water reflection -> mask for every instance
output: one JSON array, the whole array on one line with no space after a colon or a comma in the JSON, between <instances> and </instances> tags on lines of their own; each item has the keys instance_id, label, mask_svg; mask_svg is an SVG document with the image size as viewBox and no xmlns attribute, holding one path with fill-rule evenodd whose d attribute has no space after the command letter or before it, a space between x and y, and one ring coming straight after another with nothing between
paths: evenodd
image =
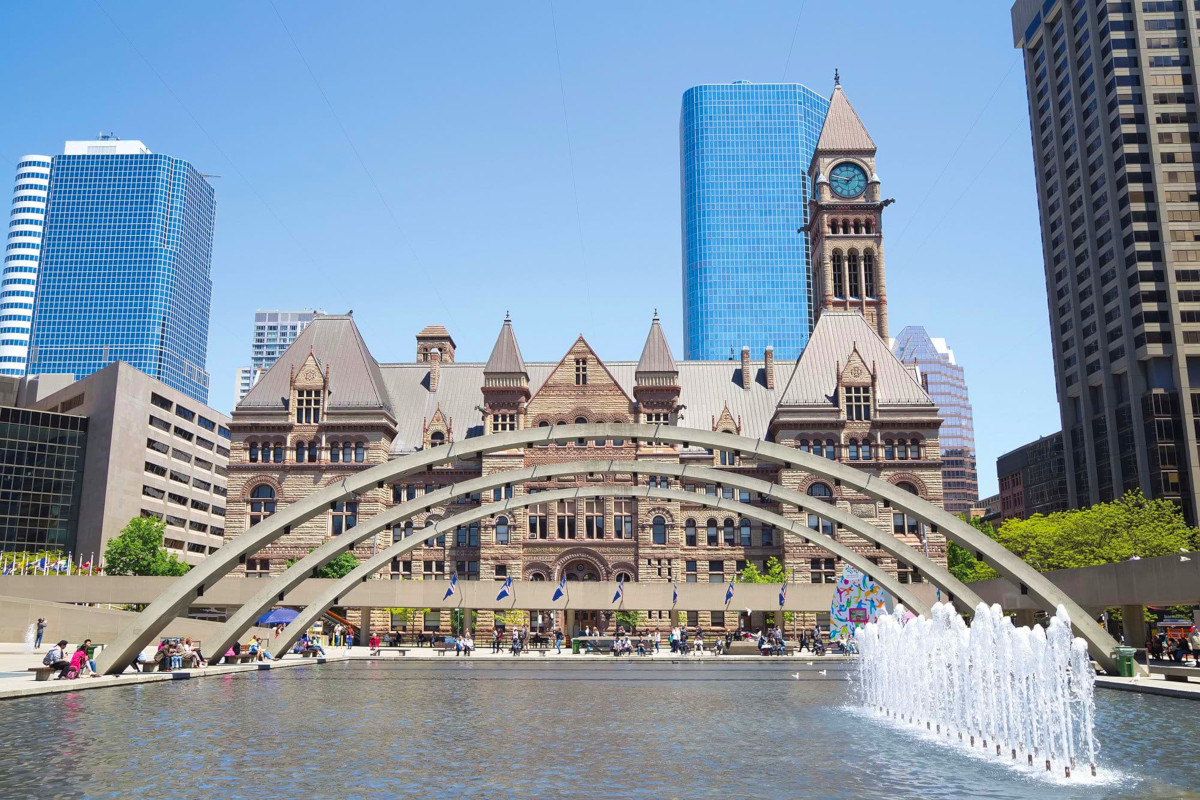
<instances>
[{"instance_id":1,"label":"water reflection","mask_svg":"<svg viewBox=\"0 0 1200 800\"><path fill-rule=\"evenodd\" d=\"M1193 749L1200 727L1188 702L1102 691L1098 697L1098 731L1103 747L1100 763L1120 771L1123 779L1092 787L1051 784L886 728L845 710L850 698L844 672L830 667L827 677L802 667L800 681L790 677L796 666L747 665L528 664L433 664L361 663L308 667L6 702L0 720L0 797L125 797L139 795L250 797L293 785L295 796L366 798L555 796L565 798L747 797L1053 798L1196 797L1186 789L1200 784Z\"/></svg>"}]
</instances>

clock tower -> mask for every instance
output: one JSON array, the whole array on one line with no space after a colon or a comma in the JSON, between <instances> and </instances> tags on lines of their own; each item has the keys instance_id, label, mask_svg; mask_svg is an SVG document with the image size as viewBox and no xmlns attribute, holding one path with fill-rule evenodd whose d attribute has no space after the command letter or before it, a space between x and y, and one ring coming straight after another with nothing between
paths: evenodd
<instances>
[{"instance_id":1,"label":"clock tower","mask_svg":"<svg viewBox=\"0 0 1200 800\"><path fill-rule=\"evenodd\" d=\"M809 201L808 232L812 275L812 303L817 319L826 311L859 311L885 342L888 338L881 219L883 209L893 201L881 201L879 179L875 170L876 146L845 95L835 71L835 84L829 107L809 170L809 185L816 189Z\"/></svg>"}]
</instances>

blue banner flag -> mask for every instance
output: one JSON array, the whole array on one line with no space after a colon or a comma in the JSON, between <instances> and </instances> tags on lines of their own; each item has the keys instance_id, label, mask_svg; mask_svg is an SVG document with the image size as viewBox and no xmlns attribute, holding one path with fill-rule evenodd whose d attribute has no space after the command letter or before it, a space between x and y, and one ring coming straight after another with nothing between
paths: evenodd
<instances>
[{"instance_id":1,"label":"blue banner flag","mask_svg":"<svg viewBox=\"0 0 1200 800\"><path fill-rule=\"evenodd\" d=\"M552 598L552 602L557 601L565 595L566 587L566 576L564 575L560 581L558 586Z\"/></svg>"},{"instance_id":2,"label":"blue banner flag","mask_svg":"<svg viewBox=\"0 0 1200 800\"><path fill-rule=\"evenodd\" d=\"M618 586L613 598L612 602L616 603L623 598L623 574L619 579Z\"/></svg>"},{"instance_id":3,"label":"blue banner flag","mask_svg":"<svg viewBox=\"0 0 1200 800\"><path fill-rule=\"evenodd\" d=\"M678 600L678 591L677 582L673 580L673 593L672 606L676 605Z\"/></svg>"},{"instance_id":4,"label":"blue banner flag","mask_svg":"<svg viewBox=\"0 0 1200 800\"><path fill-rule=\"evenodd\" d=\"M454 573L451 578L449 586L443 598L444 601L456 593L457 581L457 573Z\"/></svg>"},{"instance_id":5,"label":"blue banner flag","mask_svg":"<svg viewBox=\"0 0 1200 800\"><path fill-rule=\"evenodd\" d=\"M733 597L734 593L734 578L731 578L725 597L725 604L728 605L731 601Z\"/></svg>"},{"instance_id":6,"label":"blue banner flag","mask_svg":"<svg viewBox=\"0 0 1200 800\"><path fill-rule=\"evenodd\" d=\"M779 596L779 606L781 610L785 604L786 598L786 592L787 586L786 582L781 585Z\"/></svg>"},{"instance_id":7,"label":"blue banner flag","mask_svg":"<svg viewBox=\"0 0 1200 800\"><path fill-rule=\"evenodd\" d=\"M512 577L508 575L496 599L499 601L510 596L512 585Z\"/></svg>"}]
</instances>

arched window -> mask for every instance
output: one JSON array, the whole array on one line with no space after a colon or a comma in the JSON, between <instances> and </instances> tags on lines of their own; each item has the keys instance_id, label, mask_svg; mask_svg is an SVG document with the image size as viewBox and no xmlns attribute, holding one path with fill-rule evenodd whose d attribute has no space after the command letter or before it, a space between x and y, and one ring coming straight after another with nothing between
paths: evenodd
<instances>
[{"instance_id":1,"label":"arched window","mask_svg":"<svg viewBox=\"0 0 1200 800\"><path fill-rule=\"evenodd\" d=\"M865 290L865 297L876 297L874 256L872 251L868 250L863 253L863 263Z\"/></svg>"},{"instance_id":2,"label":"arched window","mask_svg":"<svg viewBox=\"0 0 1200 800\"><path fill-rule=\"evenodd\" d=\"M624 445L623 439L613 439L613 446L620 447ZM614 419L612 424L622 424L626 421L619 419Z\"/></svg>"},{"instance_id":3,"label":"arched window","mask_svg":"<svg viewBox=\"0 0 1200 800\"><path fill-rule=\"evenodd\" d=\"M261 484L253 489L250 494L250 504L249 525L253 526L274 513L276 509L276 493L269 485Z\"/></svg>"},{"instance_id":4,"label":"arched window","mask_svg":"<svg viewBox=\"0 0 1200 800\"><path fill-rule=\"evenodd\" d=\"M560 440L556 442L557 446L562 447L567 446L568 442L564 439L565 440ZM555 424L559 426L565 425L565 421L560 421Z\"/></svg>"},{"instance_id":5,"label":"arched window","mask_svg":"<svg viewBox=\"0 0 1200 800\"><path fill-rule=\"evenodd\" d=\"M848 459L854 461L859 460L859 447L858 440L854 439L850 439L848 443Z\"/></svg>"},{"instance_id":6,"label":"arched window","mask_svg":"<svg viewBox=\"0 0 1200 800\"><path fill-rule=\"evenodd\" d=\"M848 277L849 297L853 298L857 298L861 297L859 273L859 257L857 251L851 250L847 256L847 269Z\"/></svg>"},{"instance_id":7,"label":"arched window","mask_svg":"<svg viewBox=\"0 0 1200 800\"><path fill-rule=\"evenodd\" d=\"M832 488L825 483L817 482L809 486L807 493L810 496L829 503L834 503L834 494Z\"/></svg>"},{"instance_id":8,"label":"arched window","mask_svg":"<svg viewBox=\"0 0 1200 800\"><path fill-rule=\"evenodd\" d=\"M896 443L896 460L905 460L908 456L908 450L907 441L903 439L899 439Z\"/></svg>"},{"instance_id":9,"label":"arched window","mask_svg":"<svg viewBox=\"0 0 1200 800\"><path fill-rule=\"evenodd\" d=\"M706 542L708 546L716 546L719 544L718 531L718 524L716 520L712 518L707 520L706 527Z\"/></svg>"},{"instance_id":10,"label":"arched window","mask_svg":"<svg viewBox=\"0 0 1200 800\"><path fill-rule=\"evenodd\" d=\"M819 440L814 440L812 444L812 453L819 457L823 457L824 453L824 449L823 442Z\"/></svg>"},{"instance_id":11,"label":"arched window","mask_svg":"<svg viewBox=\"0 0 1200 800\"><path fill-rule=\"evenodd\" d=\"M845 297L845 283L843 257L841 250L834 250L831 259L831 266L833 286L833 293L835 297Z\"/></svg>"},{"instance_id":12,"label":"arched window","mask_svg":"<svg viewBox=\"0 0 1200 800\"><path fill-rule=\"evenodd\" d=\"M577 417L575 420L575 424L579 425L583 425L587 424L587 420L582 417ZM586 439L581 438L576 440L576 445L581 447L587 445Z\"/></svg>"},{"instance_id":13,"label":"arched window","mask_svg":"<svg viewBox=\"0 0 1200 800\"><path fill-rule=\"evenodd\" d=\"M284 463L284 452L285 448L283 442L276 442L273 447L273 459L275 463Z\"/></svg>"},{"instance_id":14,"label":"arched window","mask_svg":"<svg viewBox=\"0 0 1200 800\"><path fill-rule=\"evenodd\" d=\"M856 235L861 233L861 221L857 219L853 220L853 231Z\"/></svg>"},{"instance_id":15,"label":"arched window","mask_svg":"<svg viewBox=\"0 0 1200 800\"><path fill-rule=\"evenodd\" d=\"M871 460L872 456L871 448L871 444L869 440L865 439L861 442L860 455L862 460Z\"/></svg>"},{"instance_id":16,"label":"arched window","mask_svg":"<svg viewBox=\"0 0 1200 800\"><path fill-rule=\"evenodd\" d=\"M257 463L259 458L259 446L257 442L253 441L248 443L249 451L248 460L252 463Z\"/></svg>"},{"instance_id":17,"label":"arched window","mask_svg":"<svg viewBox=\"0 0 1200 800\"><path fill-rule=\"evenodd\" d=\"M342 458L343 462L348 463L352 462L353 458L353 443L349 442L344 442L343 447Z\"/></svg>"},{"instance_id":18,"label":"arched window","mask_svg":"<svg viewBox=\"0 0 1200 800\"><path fill-rule=\"evenodd\" d=\"M330 452L330 462L337 463L340 461L341 449L340 443L333 442L329 444Z\"/></svg>"},{"instance_id":19,"label":"arched window","mask_svg":"<svg viewBox=\"0 0 1200 800\"><path fill-rule=\"evenodd\" d=\"M830 233L834 235L839 234L839 224L837 219L830 219Z\"/></svg>"},{"instance_id":20,"label":"arched window","mask_svg":"<svg viewBox=\"0 0 1200 800\"><path fill-rule=\"evenodd\" d=\"M543 573L539 572L533 572L530 576L530 580L535 582L542 581L546 581L546 577Z\"/></svg>"},{"instance_id":21,"label":"arched window","mask_svg":"<svg viewBox=\"0 0 1200 800\"><path fill-rule=\"evenodd\" d=\"M895 460L896 456L894 440L888 439L884 443L884 458L887 460Z\"/></svg>"},{"instance_id":22,"label":"arched window","mask_svg":"<svg viewBox=\"0 0 1200 800\"><path fill-rule=\"evenodd\" d=\"M811 449L809 441L806 439L799 440L798 449L803 452L810 452Z\"/></svg>"},{"instance_id":23,"label":"arched window","mask_svg":"<svg viewBox=\"0 0 1200 800\"><path fill-rule=\"evenodd\" d=\"M365 444L362 442L355 442L355 448L354 459L356 463L363 463L365 460Z\"/></svg>"},{"instance_id":24,"label":"arched window","mask_svg":"<svg viewBox=\"0 0 1200 800\"><path fill-rule=\"evenodd\" d=\"M873 220L868 219L863 222L864 228L864 233L868 235L873 234Z\"/></svg>"},{"instance_id":25,"label":"arched window","mask_svg":"<svg viewBox=\"0 0 1200 800\"><path fill-rule=\"evenodd\" d=\"M915 517L901 513L893 513L893 534L899 536L905 535L923 537L925 533L924 525ZM896 484L897 488L914 495L920 495L915 486L909 482L901 482Z\"/></svg>"},{"instance_id":26,"label":"arched window","mask_svg":"<svg viewBox=\"0 0 1200 800\"><path fill-rule=\"evenodd\" d=\"M503 516L496 517L495 530L495 539L497 544L509 544L509 523L507 517Z\"/></svg>"},{"instance_id":27,"label":"arched window","mask_svg":"<svg viewBox=\"0 0 1200 800\"><path fill-rule=\"evenodd\" d=\"M445 547L445 541L446 537L444 532L435 537L426 539L424 543L425 547ZM423 527L427 529L435 526L439 520L432 518L427 518L424 523Z\"/></svg>"},{"instance_id":28,"label":"arched window","mask_svg":"<svg viewBox=\"0 0 1200 800\"><path fill-rule=\"evenodd\" d=\"M685 521L685 546L697 546L697 539L696 524L694 519L689 519Z\"/></svg>"},{"instance_id":29,"label":"arched window","mask_svg":"<svg viewBox=\"0 0 1200 800\"><path fill-rule=\"evenodd\" d=\"M434 431L430 437L430 443L431 447L437 447L445 444L445 434L440 431Z\"/></svg>"},{"instance_id":30,"label":"arched window","mask_svg":"<svg viewBox=\"0 0 1200 800\"><path fill-rule=\"evenodd\" d=\"M313 440L308 443L308 462L312 463L316 463L319 461L318 456L318 444L316 440Z\"/></svg>"},{"instance_id":31,"label":"arched window","mask_svg":"<svg viewBox=\"0 0 1200 800\"><path fill-rule=\"evenodd\" d=\"M667 542L667 535L666 520L662 515L653 517L652 524L652 543L656 545L665 545Z\"/></svg>"},{"instance_id":32,"label":"arched window","mask_svg":"<svg viewBox=\"0 0 1200 800\"><path fill-rule=\"evenodd\" d=\"M403 537L406 538L411 537L414 533L414 525L411 519L404 523L403 530Z\"/></svg>"},{"instance_id":33,"label":"arched window","mask_svg":"<svg viewBox=\"0 0 1200 800\"><path fill-rule=\"evenodd\" d=\"M622 571L616 573L614 577L617 581L622 582L633 582L633 578L629 573Z\"/></svg>"},{"instance_id":34,"label":"arched window","mask_svg":"<svg viewBox=\"0 0 1200 800\"><path fill-rule=\"evenodd\" d=\"M723 522L723 536L724 544L728 546L735 546L735 530L733 518L726 518Z\"/></svg>"},{"instance_id":35,"label":"arched window","mask_svg":"<svg viewBox=\"0 0 1200 800\"><path fill-rule=\"evenodd\" d=\"M295 457L296 463L304 463L306 459L307 448L304 442L298 441L295 445Z\"/></svg>"},{"instance_id":36,"label":"arched window","mask_svg":"<svg viewBox=\"0 0 1200 800\"><path fill-rule=\"evenodd\" d=\"M547 421L543 420L538 424L538 428L548 428L549 424ZM548 443L543 443L539 444L534 445L536 446L541 447L547 446Z\"/></svg>"},{"instance_id":37,"label":"arched window","mask_svg":"<svg viewBox=\"0 0 1200 800\"><path fill-rule=\"evenodd\" d=\"M910 441L908 448L908 456L910 460L919 460L921 457L919 440L914 439Z\"/></svg>"},{"instance_id":38,"label":"arched window","mask_svg":"<svg viewBox=\"0 0 1200 800\"><path fill-rule=\"evenodd\" d=\"M836 460L837 444L834 440L831 439L826 441L825 456L831 460Z\"/></svg>"},{"instance_id":39,"label":"arched window","mask_svg":"<svg viewBox=\"0 0 1200 800\"><path fill-rule=\"evenodd\" d=\"M743 547L751 547L751 533L752 529L751 522L746 519L741 519L739 522L739 544Z\"/></svg>"}]
</instances>

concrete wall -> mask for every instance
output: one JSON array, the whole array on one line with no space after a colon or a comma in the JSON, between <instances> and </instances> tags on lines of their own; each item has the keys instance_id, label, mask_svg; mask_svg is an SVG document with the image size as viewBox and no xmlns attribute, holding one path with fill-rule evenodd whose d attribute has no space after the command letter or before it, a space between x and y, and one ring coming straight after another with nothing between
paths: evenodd
<instances>
[{"instance_id":1,"label":"concrete wall","mask_svg":"<svg viewBox=\"0 0 1200 800\"><path fill-rule=\"evenodd\" d=\"M131 623L136 616L134 612L112 610L4 596L0 596L0 642L20 642L24 640L28 627L36 622L40 616L48 620L43 642L43 650L50 644L64 638L73 644L89 638L98 643L112 643L120 630ZM183 618L178 618L167 626L162 636L190 637L196 639L214 638L221 623ZM243 641L253 634L270 638L272 632L261 628L253 628L244 636Z\"/></svg>"},{"instance_id":2,"label":"concrete wall","mask_svg":"<svg viewBox=\"0 0 1200 800\"><path fill-rule=\"evenodd\" d=\"M1200 603L1200 555L1188 554L1189 561L1182 561L1179 555L1174 555L1049 572L1044 575L1082 607L1092 609L1130 605L1148 606L1191 605ZM1034 599L1021 593L1018 587L1003 578L970 584L972 588L989 604L998 603L1007 610L1035 609L1039 607Z\"/></svg>"}]
</instances>

